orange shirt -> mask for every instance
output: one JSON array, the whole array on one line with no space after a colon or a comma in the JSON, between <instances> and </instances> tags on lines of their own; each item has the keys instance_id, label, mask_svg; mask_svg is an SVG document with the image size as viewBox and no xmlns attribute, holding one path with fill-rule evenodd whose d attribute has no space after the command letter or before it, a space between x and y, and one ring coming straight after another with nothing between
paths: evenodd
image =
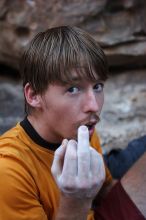
<instances>
[{"instance_id":1,"label":"orange shirt","mask_svg":"<svg viewBox=\"0 0 146 220\"><path fill-rule=\"evenodd\" d=\"M55 219L55 215L59 204L59 197L60 193L51 173L51 167L54 155L54 152L35 143L28 135L19 123L16 126L4 134L0 138L0 220L51 220ZM101 149L98 136L94 133L91 141L91 145L95 148L101 153ZM107 168L106 170L106 180L107 184L112 180L111 176ZM93 214L94 213L90 212L88 219L93 219Z\"/></svg>"}]
</instances>

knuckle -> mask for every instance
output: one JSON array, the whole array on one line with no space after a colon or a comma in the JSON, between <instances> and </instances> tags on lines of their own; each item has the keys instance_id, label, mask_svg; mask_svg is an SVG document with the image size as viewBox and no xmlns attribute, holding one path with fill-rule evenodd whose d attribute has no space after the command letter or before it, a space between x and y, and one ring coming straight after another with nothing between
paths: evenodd
<instances>
[{"instance_id":1,"label":"knuckle","mask_svg":"<svg viewBox=\"0 0 146 220\"><path fill-rule=\"evenodd\" d=\"M99 153L97 151L96 154L98 156L96 156L99 163L100 164L104 166L103 156Z\"/></svg>"},{"instance_id":2,"label":"knuckle","mask_svg":"<svg viewBox=\"0 0 146 220\"><path fill-rule=\"evenodd\" d=\"M60 182L60 186L63 191L71 191L75 188L75 184L73 180L66 180L62 178Z\"/></svg>"},{"instance_id":3,"label":"knuckle","mask_svg":"<svg viewBox=\"0 0 146 220\"><path fill-rule=\"evenodd\" d=\"M98 153L98 157L100 161L104 164L103 157L102 155Z\"/></svg>"},{"instance_id":4,"label":"knuckle","mask_svg":"<svg viewBox=\"0 0 146 220\"><path fill-rule=\"evenodd\" d=\"M72 146L76 146L77 142L74 140L72 139L68 141L68 145Z\"/></svg>"},{"instance_id":5,"label":"knuckle","mask_svg":"<svg viewBox=\"0 0 146 220\"><path fill-rule=\"evenodd\" d=\"M92 180L92 184L93 186L97 186L99 181L97 178L93 178Z\"/></svg>"},{"instance_id":6,"label":"knuckle","mask_svg":"<svg viewBox=\"0 0 146 220\"><path fill-rule=\"evenodd\" d=\"M102 185L105 180L105 176L104 175L100 175L97 177L93 178L93 185L96 186Z\"/></svg>"},{"instance_id":7,"label":"knuckle","mask_svg":"<svg viewBox=\"0 0 146 220\"><path fill-rule=\"evenodd\" d=\"M100 153L92 147L91 146L90 150L93 155L95 155L100 158L101 156L102 158L101 154L102 153Z\"/></svg>"},{"instance_id":8,"label":"knuckle","mask_svg":"<svg viewBox=\"0 0 146 220\"><path fill-rule=\"evenodd\" d=\"M82 191L83 191L87 190L91 188L91 185L89 181L87 180L83 180L85 181L79 181L77 185L79 190Z\"/></svg>"},{"instance_id":9,"label":"knuckle","mask_svg":"<svg viewBox=\"0 0 146 220\"><path fill-rule=\"evenodd\" d=\"M72 160L76 160L77 158L77 154L76 141L72 140L71 139L68 143L66 155L66 157Z\"/></svg>"}]
</instances>

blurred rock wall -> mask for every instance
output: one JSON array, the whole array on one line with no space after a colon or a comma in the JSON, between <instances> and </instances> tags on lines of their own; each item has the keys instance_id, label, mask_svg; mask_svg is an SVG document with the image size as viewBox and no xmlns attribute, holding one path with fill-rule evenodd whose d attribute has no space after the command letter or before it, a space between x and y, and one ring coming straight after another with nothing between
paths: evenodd
<instances>
[{"instance_id":1,"label":"blurred rock wall","mask_svg":"<svg viewBox=\"0 0 146 220\"><path fill-rule=\"evenodd\" d=\"M125 66L129 65L140 66L145 65L146 53L146 20L145 16L146 8L146 0L71 0L73 1L65 0L0 0L0 63L17 68L20 56L28 43L33 37L37 33L51 27L61 25L74 25L83 28L93 35L93 36L102 46L107 54L110 66Z\"/></svg>"}]
</instances>

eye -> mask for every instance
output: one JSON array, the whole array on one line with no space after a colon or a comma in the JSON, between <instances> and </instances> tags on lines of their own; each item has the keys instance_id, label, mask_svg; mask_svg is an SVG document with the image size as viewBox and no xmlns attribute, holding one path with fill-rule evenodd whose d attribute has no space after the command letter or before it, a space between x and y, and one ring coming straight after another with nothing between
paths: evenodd
<instances>
[{"instance_id":1,"label":"eye","mask_svg":"<svg viewBox=\"0 0 146 220\"><path fill-rule=\"evenodd\" d=\"M71 87L66 91L73 94L74 94L78 93L80 90L78 87L73 86Z\"/></svg>"},{"instance_id":2,"label":"eye","mask_svg":"<svg viewBox=\"0 0 146 220\"><path fill-rule=\"evenodd\" d=\"M96 84L95 84L93 88L95 91L96 92L102 92L104 87L104 84L102 83L98 83Z\"/></svg>"}]
</instances>

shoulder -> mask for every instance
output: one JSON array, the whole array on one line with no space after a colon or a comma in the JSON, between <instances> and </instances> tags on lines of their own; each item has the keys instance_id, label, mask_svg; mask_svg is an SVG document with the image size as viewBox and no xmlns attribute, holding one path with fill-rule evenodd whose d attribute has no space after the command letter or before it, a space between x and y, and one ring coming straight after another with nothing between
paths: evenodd
<instances>
[{"instance_id":1,"label":"shoulder","mask_svg":"<svg viewBox=\"0 0 146 220\"><path fill-rule=\"evenodd\" d=\"M0 169L1 175L5 176L5 178L7 178L6 173L7 172L11 173L11 176L16 179L17 175L16 174L20 175L21 178L23 174L24 175L32 175L33 163L31 159L31 151L26 143L26 138L22 128L18 123L17 125L3 134L0 138ZM2 172L5 170L5 173Z\"/></svg>"},{"instance_id":2,"label":"shoulder","mask_svg":"<svg viewBox=\"0 0 146 220\"><path fill-rule=\"evenodd\" d=\"M1 157L14 157L18 159L18 158L22 159L22 152L23 152L26 145L23 143L25 139L25 134L24 136L23 131L21 127L18 122L18 124L17 125L6 132L2 135L0 137L0 153Z\"/></svg>"},{"instance_id":3,"label":"shoulder","mask_svg":"<svg viewBox=\"0 0 146 220\"><path fill-rule=\"evenodd\" d=\"M98 152L102 154L102 148L101 147L99 135L97 133L96 129L95 129L90 141L91 146L95 148Z\"/></svg>"},{"instance_id":4,"label":"shoulder","mask_svg":"<svg viewBox=\"0 0 146 220\"><path fill-rule=\"evenodd\" d=\"M17 178L15 177L19 176L21 177L29 174L30 170L28 165L29 159L29 158L27 155L26 144L23 143L23 132L21 127L18 122L18 124L17 125L6 132L2 135L0 137L0 175L2 175L3 176L5 180L11 178L16 180Z\"/></svg>"}]
</instances>

